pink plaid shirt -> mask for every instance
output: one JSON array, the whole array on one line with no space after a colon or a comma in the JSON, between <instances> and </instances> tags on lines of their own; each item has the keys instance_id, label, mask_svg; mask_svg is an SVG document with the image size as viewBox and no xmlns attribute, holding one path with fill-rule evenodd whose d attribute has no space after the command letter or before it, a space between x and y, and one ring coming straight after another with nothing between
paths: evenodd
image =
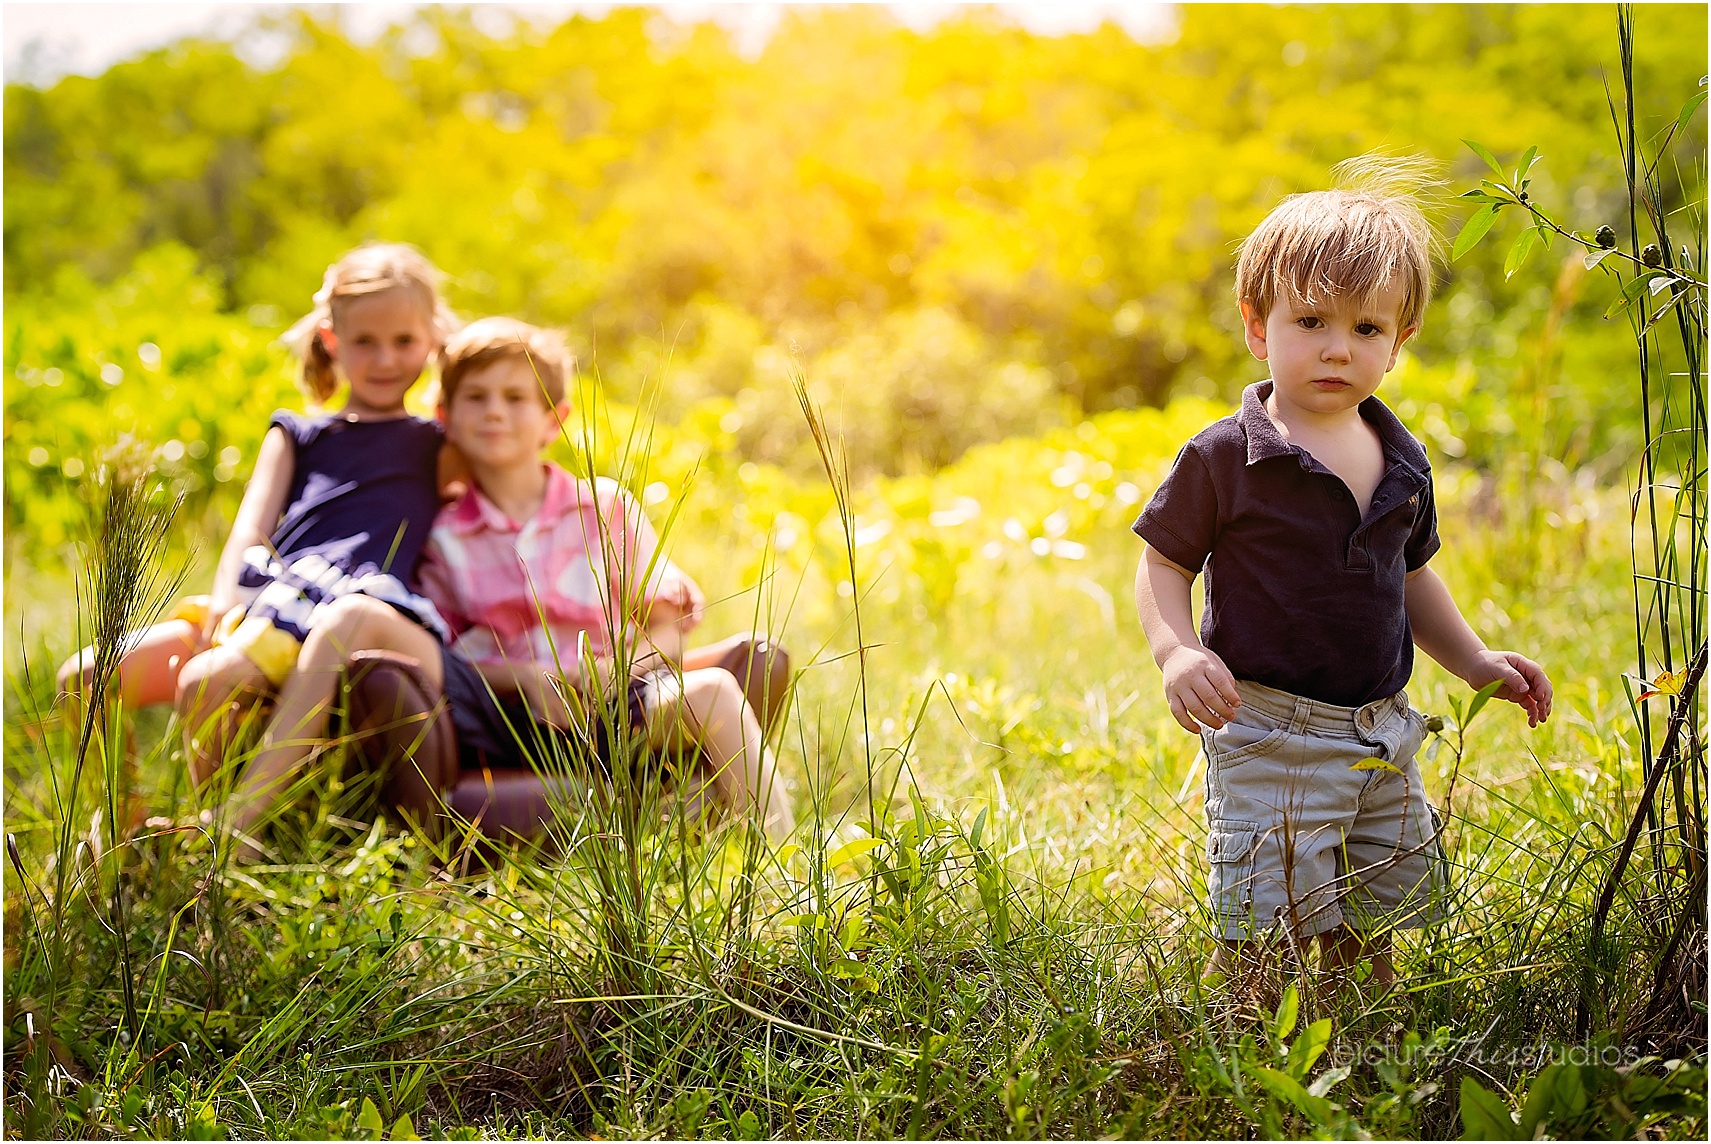
<instances>
[{"instance_id":1,"label":"pink plaid shirt","mask_svg":"<svg viewBox=\"0 0 1711 1144\"><path fill-rule=\"evenodd\" d=\"M541 509L521 525L508 517L474 487L439 512L418 568L421 592L434 602L455 636L453 646L476 664L554 663L575 664L580 636L586 632L594 654L612 655L612 617L642 625L655 603L685 614L685 628L698 623L705 599L697 585L670 561L656 556L657 538L640 507L616 482L600 477L592 485L547 462L547 485ZM640 582L653 561L648 584Z\"/></svg>"}]
</instances>

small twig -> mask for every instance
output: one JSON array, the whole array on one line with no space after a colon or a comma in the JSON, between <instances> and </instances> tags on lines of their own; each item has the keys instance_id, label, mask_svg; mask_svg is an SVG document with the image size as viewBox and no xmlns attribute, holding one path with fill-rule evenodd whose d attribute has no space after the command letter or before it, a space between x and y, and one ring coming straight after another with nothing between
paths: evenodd
<instances>
[{"instance_id":1,"label":"small twig","mask_svg":"<svg viewBox=\"0 0 1711 1144\"><path fill-rule=\"evenodd\" d=\"M1591 932L1591 944L1595 946L1600 937L1617 889L1636 845L1662 777L1672 756L1706 666L1707 648L1703 643L1690 666L1670 716L1665 736L1613 867L1599 895ZM1588 1000L1584 992L1577 1005L1576 1037L1581 1039L1586 1035L1590 1016Z\"/></svg>"}]
</instances>

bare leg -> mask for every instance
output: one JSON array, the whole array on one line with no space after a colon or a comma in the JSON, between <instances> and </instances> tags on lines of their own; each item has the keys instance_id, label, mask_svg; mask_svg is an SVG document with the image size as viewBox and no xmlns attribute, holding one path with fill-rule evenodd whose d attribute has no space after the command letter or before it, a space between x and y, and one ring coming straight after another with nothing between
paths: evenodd
<instances>
[{"instance_id":1,"label":"bare leg","mask_svg":"<svg viewBox=\"0 0 1711 1144\"><path fill-rule=\"evenodd\" d=\"M324 743L331 703L336 694L346 658L357 651L378 648L398 651L419 661L421 673L432 692L443 687L438 640L386 603L358 595L339 600L303 643L295 669L280 690L275 711L263 735L262 748L228 802L228 822L236 831L247 832L268 812L304 764Z\"/></svg>"},{"instance_id":2,"label":"bare leg","mask_svg":"<svg viewBox=\"0 0 1711 1144\"><path fill-rule=\"evenodd\" d=\"M1395 973L1391 955L1393 941L1388 933L1375 937L1342 926L1320 935L1321 969L1339 985L1352 978L1352 970L1363 961L1371 962L1371 975L1364 984L1381 993L1389 989L1395 982Z\"/></svg>"},{"instance_id":3,"label":"bare leg","mask_svg":"<svg viewBox=\"0 0 1711 1144\"><path fill-rule=\"evenodd\" d=\"M194 656L205 648L200 627L180 618L157 624L128 636L118 661L116 673L119 696L127 710L174 701L179 670ZM92 683L96 648L90 644L66 660L57 671L59 693L80 701Z\"/></svg>"},{"instance_id":4,"label":"bare leg","mask_svg":"<svg viewBox=\"0 0 1711 1144\"><path fill-rule=\"evenodd\" d=\"M729 671L738 681L765 734L771 734L787 700L792 678L790 657L782 647L765 635L750 632L738 634L717 643L684 651L678 658L684 671L716 667Z\"/></svg>"},{"instance_id":5,"label":"bare leg","mask_svg":"<svg viewBox=\"0 0 1711 1144\"><path fill-rule=\"evenodd\" d=\"M649 737L656 743L689 742L701 747L711 773L708 780L721 801L734 812L759 814L765 831L776 843L794 832L795 823L789 798L778 776L755 715L748 705L734 676L721 668L684 671L680 681L671 677L661 682L647 713Z\"/></svg>"},{"instance_id":6,"label":"bare leg","mask_svg":"<svg viewBox=\"0 0 1711 1144\"><path fill-rule=\"evenodd\" d=\"M272 694L273 687L261 670L237 649L222 645L196 655L177 671L175 705L183 725L187 760L193 782L199 787L209 781L225 760L232 737L252 708Z\"/></svg>"}]
</instances>

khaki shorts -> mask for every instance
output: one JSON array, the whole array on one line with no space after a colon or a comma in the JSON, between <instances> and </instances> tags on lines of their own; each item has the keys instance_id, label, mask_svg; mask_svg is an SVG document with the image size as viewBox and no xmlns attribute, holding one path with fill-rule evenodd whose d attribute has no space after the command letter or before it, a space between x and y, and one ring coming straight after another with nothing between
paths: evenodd
<instances>
[{"instance_id":1,"label":"khaki shorts","mask_svg":"<svg viewBox=\"0 0 1711 1144\"><path fill-rule=\"evenodd\" d=\"M1439 833L1414 758L1426 735L1423 717L1409 706L1404 692L1357 708L1338 707L1244 681L1236 683L1243 703L1226 727L1201 732L1207 760L1208 891L1216 925L1225 940L1242 940L1278 926L1289 926L1302 938L1345 925L1361 932L1422 925L1440 919L1444 891Z\"/></svg>"}]
</instances>

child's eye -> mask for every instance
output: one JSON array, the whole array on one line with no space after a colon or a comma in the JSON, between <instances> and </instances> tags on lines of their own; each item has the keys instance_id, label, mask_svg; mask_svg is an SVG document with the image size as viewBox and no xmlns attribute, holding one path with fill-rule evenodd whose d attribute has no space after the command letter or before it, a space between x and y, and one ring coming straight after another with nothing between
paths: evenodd
<instances>
[{"instance_id":1,"label":"child's eye","mask_svg":"<svg viewBox=\"0 0 1711 1144\"><path fill-rule=\"evenodd\" d=\"M1357 325L1357 332L1368 337L1380 335L1383 332L1381 327L1373 323L1368 322Z\"/></svg>"},{"instance_id":2,"label":"child's eye","mask_svg":"<svg viewBox=\"0 0 1711 1144\"><path fill-rule=\"evenodd\" d=\"M1315 316L1310 315L1301 317L1297 320L1299 325L1305 329L1315 329L1320 328L1323 324L1321 319Z\"/></svg>"}]
</instances>

